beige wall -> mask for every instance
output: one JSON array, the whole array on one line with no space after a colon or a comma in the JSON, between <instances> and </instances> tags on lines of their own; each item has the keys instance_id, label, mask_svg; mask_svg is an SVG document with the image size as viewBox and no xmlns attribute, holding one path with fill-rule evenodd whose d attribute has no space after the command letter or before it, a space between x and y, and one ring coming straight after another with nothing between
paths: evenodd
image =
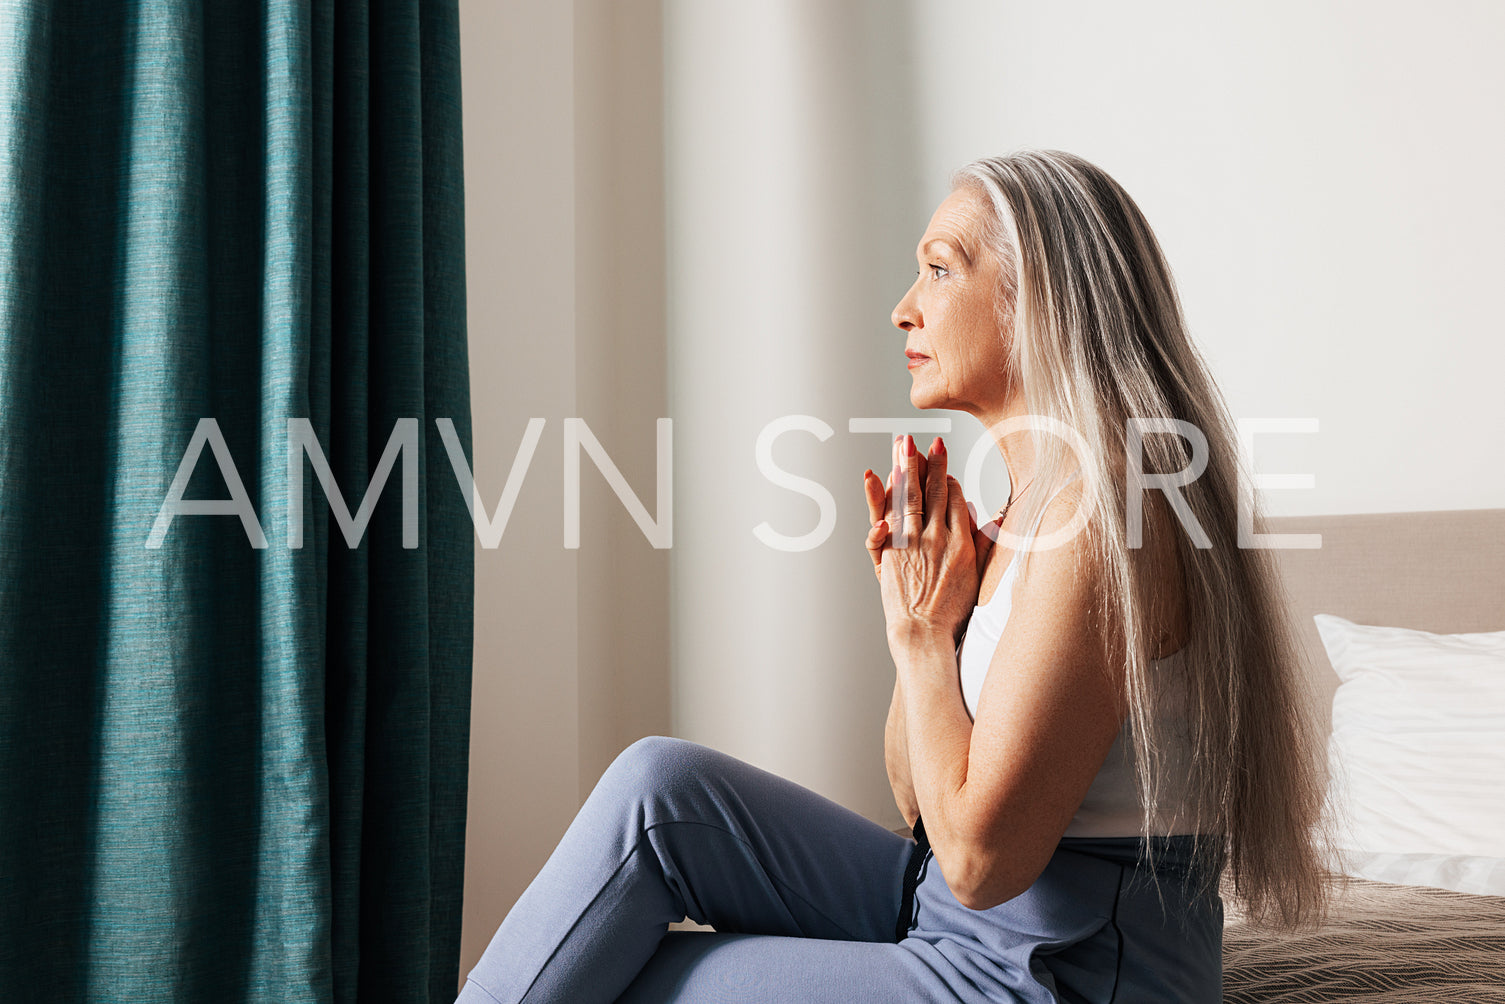
<instances>
[{"instance_id":1,"label":"beige wall","mask_svg":"<svg viewBox=\"0 0 1505 1004\"><path fill-rule=\"evenodd\" d=\"M1319 434L1263 437L1256 447L1257 470L1315 474L1314 489L1267 493L1268 511L1283 515L1492 508L1505 503L1505 406L1497 389L1505 358L1497 279L1505 272L1505 200L1498 177L1505 150L1505 3L1459 2L1426 5L1398 0L1269 0L1241 5L1198 0L1013 2L947 0L915 7L909 30L916 50L915 97L927 111L915 136L926 193L938 201L947 169L968 159L1025 146L1069 149L1102 164L1134 195L1161 239L1183 294L1188 320L1236 417L1316 417Z\"/></svg>"},{"instance_id":2,"label":"beige wall","mask_svg":"<svg viewBox=\"0 0 1505 1004\"><path fill-rule=\"evenodd\" d=\"M576 808L578 762L576 560L545 527L558 520L559 450L560 417L573 413L575 344L573 147L570 130L573 86L568 74L572 29L568 6L473 0L460 6L466 170L467 282L476 481L488 505L495 504L530 416L550 422L498 549L476 551L475 646L462 974L474 964L500 918L547 856Z\"/></svg>"},{"instance_id":3,"label":"beige wall","mask_svg":"<svg viewBox=\"0 0 1505 1004\"><path fill-rule=\"evenodd\" d=\"M671 415L667 389L663 153L663 90L659 3L646 0L577 0L575 29L576 255L576 415L585 418L650 515L658 516L656 422ZM582 800L617 753L642 735L669 733L669 550L655 549L595 468L582 460L582 521L578 591L580 747L578 777Z\"/></svg>"},{"instance_id":4,"label":"beige wall","mask_svg":"<svg viewBox=\"0 0 1505 1004\"><path fill-rule=\"evenodd\" d=\"M849 431L850 418L922 418L909 403L903 336L888 320L915 271L913 247L931 210L919 201L918 151L900 138L914 129L905 5L891 0L777 0L740 4L671 0L665 5L670 387L676 435L676 544L672 552L673 722L679 736L710 745L804 785L891 826L903 825L887 781L881 740L893 682L876 585L863 541L867 525L861 478L864 467L887 471L889 439ZM829 491L836 522L828 537L800 552L773 548L752 532L761 523L787 538L819 529L818 503L766 479L755 460L755 444L770 421L806 415L830 428L829 438L792 430L772 443L774 464Z\"/></svg>"},{"instance_id":5,"label":"beige wall","mask_svg":"<svg viewBox=\"0 0 1505 1004\"><path fill-rule=\"evenodd\" d=\"M650 512L654 512L655 420L668 414L665 397L660 53L657 3L596 0L575 5L469 0L461 4L467 200L467 273L476 478L488 508L496 506L530 417L547 421L500 547L477 550L475 656L462 974L472 966L507 910L546 859L596 779L619 750L641 735L668 732L667 552L653 549L588 459L582 459L580 548L563 547L563 419L583 417Z\"/></svg>"}]
</instances>

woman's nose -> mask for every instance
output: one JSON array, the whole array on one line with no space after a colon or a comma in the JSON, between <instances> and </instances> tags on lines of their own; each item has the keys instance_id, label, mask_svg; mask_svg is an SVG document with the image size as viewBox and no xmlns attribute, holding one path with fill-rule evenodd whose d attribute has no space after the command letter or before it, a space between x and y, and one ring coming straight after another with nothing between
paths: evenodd
<instances>
[{"instance_id":1,"label":"woman's nose","mask_svg":"<svg viewBox=\"0 0 1505 1004\"><path fill-rule=\"evenodd\" d=\"M916 327L922 327L921 318L918 310L913 301L912 289L901 300L892 311L891 321L895 327L907 332Z\"/></svg>"}]
</instances>

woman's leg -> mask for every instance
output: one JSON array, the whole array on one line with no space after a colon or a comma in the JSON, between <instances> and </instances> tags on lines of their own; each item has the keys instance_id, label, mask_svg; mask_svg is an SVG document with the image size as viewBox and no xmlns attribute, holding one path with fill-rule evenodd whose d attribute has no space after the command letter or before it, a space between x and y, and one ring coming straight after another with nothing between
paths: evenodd
<instances>
[{"instance_id":1,"label":"woman's leg","mask_svg":"<svg viewBox=\"0 0 1505 1004\"><path fill-rule=\"evenodd\" d=\"M938 945L909 936L902 943L846 941L715 932L670 932L617 1004L826 1004L1026 1004L1024 1000L979 971L967 952L954 945Z\"/></svg>"},{"instance_id":2,"label":"woman's leg","mask_svg":"<svg viewBox=\"0 0 1505 1004\"><path fill-rule=\"evenodd\" d=\"M760 955L747 956L760 940L823 939L823 943L788 946L781 959L807 958L828 985L831 942L868 942L872 951L848 944L840 947L845 959L870 961L853 969L854 980L887 956L890 968L939 985L939 979L914 954L892 943L905 867L915 844L817 793L718 751L683 740L654 736L635 742L610 765L538 876L522 894L470 976L460 1000L467 1004L615 1001L664 942L667 925L684 917L716 928L715 940L735 979L759 979L759 973L740 968ZM711 942L687 940L676 931L656 969L662 977L680 964L710 957ZM729 933L783 936L775 939L726 939ZM886 998L867 993L856 999L875 1002Z\"/></svg>"}]
</instances>

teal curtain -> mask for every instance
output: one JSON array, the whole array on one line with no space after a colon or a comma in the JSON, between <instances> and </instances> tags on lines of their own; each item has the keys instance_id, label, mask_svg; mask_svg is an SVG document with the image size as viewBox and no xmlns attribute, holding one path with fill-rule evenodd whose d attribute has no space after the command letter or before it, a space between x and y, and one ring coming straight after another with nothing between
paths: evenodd
<instances>
[{"instance_id":1,"label":"teal curtain","mask_svg":"<svg viewBox=\"0 0 1505 1004\"><path fill-rule=\"evenodd\" d=\"M452 1001L457 983L472 632L473 531L435 419L449 419L469 453L458 15L455 0L247 0L203 4L186 0L0 0L0 1001ZM267 542L258 548L236 515L177 515L158 548L146 544L196 428L212 417ZM417 446L397 461L357 547L348 546L310 460L302 460L301 490L289 498L288 422L307 418L350 510L357 508L400 419L417 420ZM233 497L213 449L202 450L184 498ZM403 462L416 463L418 547L403 547ZM289 506L306 507L303 547L289 546Z\"/></svg>"}]
</instances>

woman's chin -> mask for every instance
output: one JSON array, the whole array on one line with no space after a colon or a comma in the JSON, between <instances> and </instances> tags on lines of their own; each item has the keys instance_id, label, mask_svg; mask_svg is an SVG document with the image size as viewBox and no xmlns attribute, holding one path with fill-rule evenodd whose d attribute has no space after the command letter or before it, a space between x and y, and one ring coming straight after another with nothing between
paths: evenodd
<instances>
[{"instance_id":1,"label":"woman's chin","mask_svg":"<svg viewBox=\"0 0 1505 1004\"><path fill-rule=\"evenodd\" d=\"M944 407L944 400L932 391L917 382L911 389L909 397L913 407L922 410L927 410Z\"/></svg>"}]
</instances>

